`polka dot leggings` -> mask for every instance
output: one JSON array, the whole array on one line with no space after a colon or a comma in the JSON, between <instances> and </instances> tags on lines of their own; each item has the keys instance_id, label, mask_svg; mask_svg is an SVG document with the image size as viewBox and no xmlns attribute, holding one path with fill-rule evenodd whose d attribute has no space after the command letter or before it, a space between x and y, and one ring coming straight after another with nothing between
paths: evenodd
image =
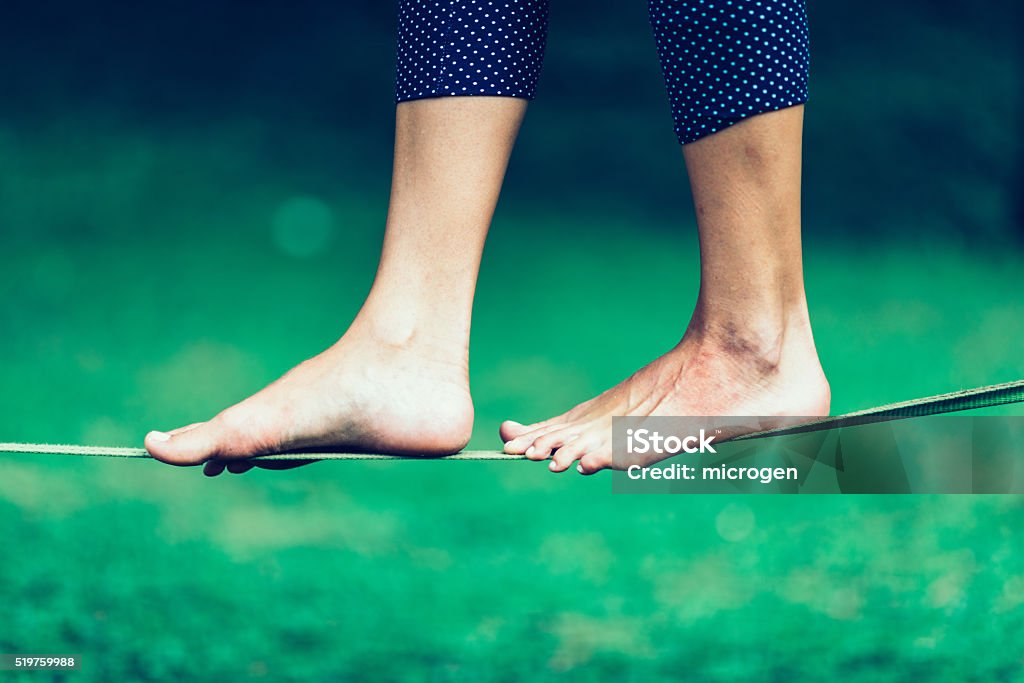
<instances>
[{"instance_id":1,"label":"polka dot leggings","mask_svg":"<svg viewBox=\"0 0 1024 683\"><path fill-rule=\"evenodd\" d=\"M805 0L649 0L648 9L678 139L684 145L716 132L750 116L807 102L809 43ZM396 102L432 97L486 95L534 98L547 38L548 0L399 0Z\"/></svg>"}]
</instances>

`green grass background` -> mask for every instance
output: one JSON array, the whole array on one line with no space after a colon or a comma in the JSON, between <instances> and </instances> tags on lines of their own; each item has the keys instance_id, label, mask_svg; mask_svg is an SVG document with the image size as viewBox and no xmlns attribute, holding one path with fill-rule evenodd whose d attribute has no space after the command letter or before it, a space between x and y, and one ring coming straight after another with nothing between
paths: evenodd
<instances>
[{"instance_id":1,"label":"green grass background","mask_svg":"<svg viewBox=\"0 0 1024 683\"><path fill-rule=\"evenodd\" d=\"M671 680L687 672L705 680L784 679L904 680L911 675L953 680L1019 680L1024 580L1017 547L1023 508L1016 497L849 497L801 498L612 496L609 477L553 476L541 465L522 463L322 463L297 471L205 479L197 469L175 469L152 462L9 455L0 460L0 650L82 653L81 680L239 679L548 680L568 673L581 680ZM357 308L371 278L383 217L383 196L318 195L331 212L331 235L321 251L301 259L283 252L274 212L305 189L294 181L211 170L203 155L245 160L244 146L186 148L153 140L93 143L115 154L79 177L63 158L32 149L55 195L11 207L53 226L88 216L103 228L88 237L13 244L4 252L0 400L4 439L137 446L145 431L202 419L251 392L333 340ZM686 217L651 238L623 217L520 211L502 206L489 244L475 315L472 376L479 416L472 447L497 449L496 427L501 418L537 419L594 394L672 344L684 327L697 284L693 229ZM1008 251L963 252L944 244L888 245L823 243L809 232L807 286L821 354L835 390L835 412L1024 375L1018 340L1024 336L1020 257ZM145 197L161 178L185 178L187 205ZM223 199L206 208L190 188L222 187Z\"/></svg>"},{"instance_id":2,"label":"green grass background","mask_svg":"<svg viewBox=\"0 0 1024 683\"><path fill-rule=\"evenodd\" d=\"M1024 681L1024 567L1018 551L1024 508L1017 497L873 497L613 496L609 477L556 476L531 463L321 463L301 470L216 478L151 462L51 456L4 456L0 462L0 652L74 652L85 664L65 680L406 680L410 681L679 680ZM5 75L10 106L0 118L0 439L138 446L145 431L200 420L256 390L338 338L368 290L381 240L388 180L390 26L373 2L338 6L366 20L329 22L307 9L305 34L266 6L236 24L184 2L172 18L121 4L113 26L82 20L71 30L42 23L43 10L26 4L6 27L4 62L32 55L34 69ZM1024 377L1024 258L1018 245L1016 75L999 12L964 14L939 2L892 10L919 28L907 35L841 1L816 12L816 98L808 111L806 273L816 340L833 388L833 412ZM696 295L697 241L640 3L605 3L577 27L568 1L554 15L545 96L532 105L486 252L474 319L472 381L478 416L471 448L495 449L500 419L536 420L592 396L675 344ZM926 57L949 44L958 48L959 90ZM185 25L198 26L189 55L163 51ZM45 52L33 39L62 30L70 41ZM598 86L629 94L595 104L584 96ZM61 676L3 673L4 680L61 680ZM232 26L233 50L221 49L219 26ZM286 219L297 198L316 210Z\"/></svg>"}]
</instances>

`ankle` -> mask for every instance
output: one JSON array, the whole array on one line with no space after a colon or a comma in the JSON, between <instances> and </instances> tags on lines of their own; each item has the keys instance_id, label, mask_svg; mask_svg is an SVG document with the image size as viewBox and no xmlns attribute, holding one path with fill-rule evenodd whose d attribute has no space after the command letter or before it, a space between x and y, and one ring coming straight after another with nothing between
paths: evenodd
<instances>
[{"instance_id":1,"label":"ankle","mask_svg":"<svg viewBox=\"0 0 1024 683\"><path fill-rule=\"evenodd\" d=\"M372 304L368 301L360 311L345 336L353 335L374 345L397 352L414 354L425 358L443 361L464 367L468 365L468 325L445 325L443 317L397 305L390 307Z\"/></svg>"},{"instance_id":2,"label":"ankle","mask_svg":"<svg viewBox=\"0 0 1024 683\"><path fill-rule=\"evenodd\" d=\"M796 348L800 354L812 353L816 358L806 306L769 306L740 312L713 308L699 302L682 341L690 341L715 354L753 367L767 375L777 371L789 349Z\"/></svg>"}]
</instances>

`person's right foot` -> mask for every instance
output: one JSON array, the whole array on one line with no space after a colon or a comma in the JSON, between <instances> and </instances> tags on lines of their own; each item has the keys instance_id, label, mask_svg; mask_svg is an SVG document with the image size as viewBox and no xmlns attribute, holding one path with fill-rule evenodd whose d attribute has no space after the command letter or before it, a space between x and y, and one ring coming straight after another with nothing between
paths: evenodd
<instances>
[{"instance_id":1,"label":"person's right foot","mask_svg":"<svg viewBox=\"0 0 1024 683\"><path fill-rule=\"evenodd\" d=\"M341 340L319 355L302 363L263 390L218 414L210 420L166 433L154 431L146 435L145 447L157 460L176 465L195 465L207 462L206 474L219 474L225 467L237 473L249 469L253 463L242 461L249 456L307 448L434 456L452 454L464 448L470 437L473 421L465 348L441 348L412 334L389 334L357 321Z\"/></svg>"},{"instance_id":2,"label":"person's right foot","mask_svg":"<svg viewBox=\"0 0 1024 683\"><path fill-rule=\"evenodd\" d=\"M723 331L692 324L679 345L616 386L565 413L545 421L529 425L506 420L500 430L506 453L523 455L534 460L552 459L549 468L554 472L563 472L579 459L578 471L587 475L615 465L612 459L612 425L614 416L734 416L779 417L778 423L752 423L748 432L783 425L787 416L812 417L829 415L831 393L815 349L809 322L805 318L787 328L766 334L730 325Z\"/></svg>"}]
</instances>

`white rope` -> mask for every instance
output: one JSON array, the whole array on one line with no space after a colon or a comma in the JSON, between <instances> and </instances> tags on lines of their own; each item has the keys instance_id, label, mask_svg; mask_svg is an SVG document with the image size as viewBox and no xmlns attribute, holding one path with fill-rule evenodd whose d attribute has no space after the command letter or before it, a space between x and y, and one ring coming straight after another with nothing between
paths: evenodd
<instances>
[{"instance_id":1,"label":"white rope","mask_svg":"<svg viewBox=\"0 0 1024 683\"><path fill-rule=\"evenodd\" d=\"M428 456L402 456L382 454L354 453L287 453L258 456L253 459L266 460L473 460L477 461L496 460L525 460L524 456L507 454L497 451L464 451L454 455L440 457ZM0 443L0 453L49 454L88 456L102 456L132 458L151 458L146 449L119 447L101 447L59 444L9 443Z\"/></svg>"}]
</instances>

